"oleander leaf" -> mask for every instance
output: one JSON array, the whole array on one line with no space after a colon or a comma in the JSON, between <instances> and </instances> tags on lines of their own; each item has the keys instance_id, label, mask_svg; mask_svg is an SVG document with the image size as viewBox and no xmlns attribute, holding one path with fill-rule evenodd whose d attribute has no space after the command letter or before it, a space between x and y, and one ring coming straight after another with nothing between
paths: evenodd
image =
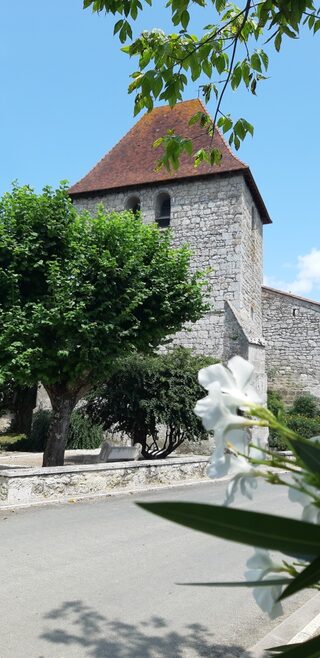
<instances>
[{"instance_id":1,"label":"oleander leaf","mask_svg":"<svg viewBox=\"0 0 320 658\"><path fill-rule=\"evenodd\" d=\"M301 439L297 439L293 438L288 440L289 441L294 451L308 469L310 471L316 474L320 474L320 443L316 443ZM320 442L320 437L314 437L314 441L318 438Z\"/></svg>"},{"instance_id":2,"label":"oleander leaf","mask_svg":"<svg viewBox=\"0 0 320 658\"><path fill-rule=\"evenodd\" d=\"M257 547L282 551L289 555L315 557L319 555L320 539L320 527L306 522L273 515L206 504L175 502L163 502L159 503L137 503L140 507L155 514L189 528L228 540L251 545Z\"/></svg>"},{"instance_id":3,"label":"oleander leaf","mask_svg":"<svg viewBox=\"0 0 320 658\"><path fill-rule=\"evenodd\" d=\"M310 587L315 584L319 582L320 578L320 557L318 557L301 572L296 576L284 591L278 599L281 600L288 597L305 588Z\"/></svg>"},{"instance_id":4,"label":"oleander leaf","mask_svg":"<svg viewBox=\"0 0 320 658\"><path fill-rule=\"evenodd\" d=\"M269 656L276 656L283 655L287 658L319 658L320 654L320 634L314 638L305 642L296 644L288 645L284 645L276 647L271 648L267 650Z\"/></svg>"},{"instance_id":5,"label":"oleander leaf","mask_svg":"<svg viewBox=\"0 0 320 658\"><path fill-rule=\"evenodd\" d=\"M285 585L293 581L293 578L278 578L265 580L249 581L245 581L241 582L237 581L229 581L223 582L219 581L213 582L204 582L182 583L176 583L179 585L189 586L212 587L221 587L225 588L236 587L246 588L259 587L269 587L275 585Z\"/></svg>"}]
</instances>

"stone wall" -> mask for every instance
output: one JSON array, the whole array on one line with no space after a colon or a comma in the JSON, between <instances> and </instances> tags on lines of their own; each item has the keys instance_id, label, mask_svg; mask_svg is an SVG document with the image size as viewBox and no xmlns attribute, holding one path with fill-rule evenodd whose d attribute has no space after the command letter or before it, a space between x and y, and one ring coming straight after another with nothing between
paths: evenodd
<instances>
[{"instance_id":1,"label":"stone wall","mask_svg":"<svg viewBox=\"0 0 320 658\"><path fill-rule=\"evenodd\" d=\"M269 388L279 391L285 400L290 403L297 394L308 392L320 398L320 303L315 302L265 287L262 288L263 309L263 332L266 343L266 363Z\"/></svg>"},{"instance_id":2,"label":"stone wall","mask_svg":"<svg viewBox=\"0 0 320 658\"><path fill-rule=\"evenodd\" d=\"M255 340L255 337L245 330L241 322L240 315L230 302L225 302L225 307L224 351L224 358L227 360L236 355L240 355L254 366L253 384L259 393L263 401L266 401L267 383L265 364L265 347L263 339Z\"/></svg>"},{"instance_id":3,"label":"stone wall","mask_svg":"<svg viewBox=\"0 0 320 658\"><path fill-rule=\"evenodd\" d=\"M230 302L226 301L225 306L224 321L225 323L223 335L223 350L224 358L226 361L235 355L239 355L246 359L248 358L248 351L249 339L242 325L240 318L235 308Z\"/></svg>"},{"instance_id":4,"label":"stone wall","mask_svg":"<svg viewBox=\"0 0 320 658\"><path fill-rule=\"evenodd\" d=\"M240 284L241 288L240 301L240 310L244 325L249 332L254 340L260 340L262 333L262 310L261 289L263 278L263 225L256 207L248 187L244 184L243 191L243 210L241 228L241 271Z\"/></svg>"},{"instance_id":5,"label":"stone wall","mask_svg":"<svg viewBox=\"0 0 320 658\"><path fill-rule=\"evenodd\" d=\"M262 262L262 226L260 218L242 174L235 173L231 175L223 175L179 181L174 181L166 186L150 185L124 191L110 192L93 196L75 198L74 202L79 210L85 208L94 214L97 202L102 202L106 209L121 211L126 208L131 197L140 197L142 220L148 223L155 221L156 208L158 195L164 192L169 193L171 200L171 224L174 246L188 244L192 252L192 270L212 269L207 276L209 297L210 311L206 316L177 335L174 340L196 351L220 358L224 358L225 301L229 300L239 312L243 325L255 335L255 339L261 338L261 294ZM252 207L255 215L254 228L252 230Z\"/></svg>"},{"instance_id":6,"label":"stone wall","mask_svg":"<svg viewBox=\"0 0 320 658\"><path fill-rule=\"evenodd\" d=\"M9 507L26 506L51 502L64 502L114 494L115 493L135 492L175 485L182 483L189 483L207 479L206 472L208 457L189 457L169 458L165 460L133 462L120 462L116 463L44 468L26 468L2 470L0 476L0 508Z\"/></svg>"}]
</instances>

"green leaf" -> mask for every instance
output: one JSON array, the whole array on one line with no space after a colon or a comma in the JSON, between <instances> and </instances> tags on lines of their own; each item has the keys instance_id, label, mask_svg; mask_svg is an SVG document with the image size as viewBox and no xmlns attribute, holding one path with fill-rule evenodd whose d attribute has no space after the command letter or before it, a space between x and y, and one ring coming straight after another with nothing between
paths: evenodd
<instances>
[{"instance_id":1,"label":"green leaf","mask_svg":"<svg viewBox=\"0 0 320 658\"><path fill-rule=\"evenodd\" d=\"M238 150L239 150L241 144L240 140L236 134L234 137L234 145L237 151Z\"/></svg>"},{"instance_id":2,"label":"green leaf","mask_svg":"<svg viewBox=\"0 0 320 658\"><path fill-rule=\"evenodd\" d=\"M288 26L284 25L282 27L283 32L290 38L295 39L297 38L297 33L289 28Z\"/></svg>"},{"instance_id":3,"label":"green leaf","mask_svg":"<svg viewBox=\"0 0 320 658\"><path fill-rule=\"evenodd\" d=\"M234 133L242 140L245 138L246 134L246 129L244 123L242 119L240 119L235 123L234 128Z\"/></svg>"},{"instance_id":4,"label":"green leaf","mask_svg":"<svg viewBox=\"0 0 320 658\"><path fill-rule=\"evenodd\" d=\"M283 655L287 658L319 658L320 652L320 634L314 638L305 642L297 644L288 645L284 645L276 647L270 648L267 650L270 656Z\"/></svg>"},{"instance_id":5,"label":"green leaf","mask_svg":"<svg viewBox=\"0 0 320 658\"><path fill-rule=\"evenodd\" d=\"M293 580L284 591L278 599L281 600L290 596L302 589L310 587L315 584L319 582L320 578L320 557L318 557L310 564L300 573Z\"/></svg>"},{"instance_id":6,"label":"green leaf","mask_svg":"<svg viewBox=\"0 0 320 658\"><path fill-rule=\"evenodd\" d=\"M192 155L193 147L192 140L186 139L185 139L183 143L183 148L187 153L190 157Z\"/></svg>"},{"instance_id":7,"label":"green leaf","mask_svg":"<svg viewBox=\"0 0 320 658\"><path fill-rule=\"evenodd\" d=\"M317 444L310 441L299 439L290 439L289 441L294 451L304 464L311 473L320 474L320 444ZM319 439L320 442L320 436Z\"/></svg>"},{"instance_id":8,"label":"green leaf","mask_svg":"<svg viewBox=\"0 0 320 658\"><path fill-rule=\"evenodd\" d=\"M251 64L252 68L259 72L261 72L262 71L260 58L258 54L256 53L254 53L251 57Z\"/></svg>"},{"instance_id":9,"label":"green leaf","mask_svg":"<svg viewBox=\"0 0 320 658\"><path fill-rule=\"evenodd\" d=\"M246 132L249 132L253 137L254 132L254 128L252 124L251 124L244 119L242 119L243 122L245 126Z\"/></svg>"},{"instance_id":10,"label":"green leaf","mask_svg":"<svg viewBox=\"0 0 320 658\"><path fill-rule=\"evenodd\" d=\"M239 85L241 81L242 77L242 71L240 66L238 64L233 71L231 78L231 86L234 91Z\"/></svg>"},{"instance_id":11,"label":"green leaf","mask_svg":"<svg viewBox=\"0 0 320 658\"><path fill-rule=\"evenodd\" d=\"M278 52L280 51L282 40L282 34L279 32L278 32L275 38L275 47Z\"/></svg>"},{"instance_id":12,"label":"green leaf","mask_svg":"<svg viewBox=\"0 0 320 658\"><path fill-rule=\"evenodd\" d=\"M208 60L204 60L202 64L202 68L205 74L206 74L208 78L211 78L212 74L212 65L210 61Z\"/></svg>"},{"instance_id":13,"label":"green leaf","mask_svg":"<svg viewBox=\"0 0 320 658\"><path fill-rule=\"evenodd\" d=\"M203 112L199 111L191 117L188 123L189 126L191 126L198 122L200 122L201 118L203 114Z\"/></svg>"},{"instance_id":14,"label":"green leaf","mask_svg":"<svg viewBox=\"0 0 320 658\"><path fill-rule=\"evenodd\" d=\"M306 522L272 515L211 505L192 503L172 502L174 503L142 503L138 505L144 509L179 524L211 535L257 547L281 551L289 555L300 556L318 556L320 544L320 527Z\"/></svg>"},{"instance_id":15,"label":"green leaf","mask_svg":"<svg viewBox=\"0 0 320 658\"><path fill-rule=\"evenodd\" d=\"M164 141L164 137L161 137L154 141L154 142L152 146L154 147L152 148L157 148L161 145L162 145Z\"/></svg>"},{"instance_id":16,"label":"green leaf","mask_svg":"<svg viewBox=\"0 0 320 658\"><path fill-rule=\"evenodd\" d=\"M236 581L218 582L210 582L202 583L204 582L184 583L177 583L178 585L189 586L212 587L220 587L227 588L240 587L245 588L260 587L264 587L276 585L284 585L289 583L294 579L290 578L276 578L278 579L273 579L253 581L246 581L240 582Z\"/></svg>"},{"instance_id":17,"label":"green leaf","mask_svg":"<svg viewBox=\"0 0 320 658\"><path fill-rule=\"evenodd\" d=\"M254 95L256 95L256 89L257 83L256 79L253 79L250 86L251 93Z\"/></svg>"},{"instance_id":18,"label":"green leaf","mask_svg":"<svg viewBox=\"0 0 320 658\"><path fill-rule=\"evenodd\" d=\"M206 163L210 164L210 162L208 154L206 150L204 149L200 149L195 153L194 158L194 163L195 167L198 167L201 163L202 162L208 162Z\"/></svg>"},{"instance_id":19,"label":"green leaf","mask_svg":"<svg viewBox=\"0 0 320 658\"><path fill-rule=\"evenodd\" d=\"M225 9L226 5L226 0L216 0L216 8L219 13L223 11Z\"/></svg>"},{"instance_id":20,"label":"green leaf","mask_svg":"<svg viewBox=\"0 0 320 658\"><path fill-rule=\"evenodd\" d=\"M266 70L267 70L269 62L268 54L261 50L260 52L260 56L263 62L265 69Z\"/></svg>"},{"instance_id":21,"label":"green leaf","mask_svg":"<svg viewBox=\"0 0 320 658\"><path fill-rule=\"evenodd\" d=\"M117 34L117 32L119 32L122 27L124 21L122 20L124 19L119 19L121 20L117 21L114 27L113 35Z\"/></svg>"},{"instance_id":22,"label":"green leaf","mask_svg":"<svg viewBox=\"0 0 320 658\"><path fill-rule=\"evenodd\" d=\"M215 148L210 152L210 164L213 165L220 165L222 158L222 154L220 150Z\"/></svg>"},{"instance_id":23,"label":"green leaf","mask_svg":"<svg viewBox=\"0 0 320 658\"><path fill-rule=\"evenodd\" d=\"M184 29L187 29L190 19L190 16L188 11L186 10L181 13L181 15L180 20L181 24Z\"/></svg>"},{"instance_id":24,"label":"green leaf","mask_svg":"<svg viewBox=\"0 0 320 658\"><path fill-rule=\"evenodd\" d=\"M227 117L221 117L218 122L218 126L221 127L224 134L229 131L232 127L233 126L233 122L231 118L229 116Z\"/></svg>"},{"instance_id":25,"label":"green leaf","mask_svg":"<svg viewBox=\"0 0 320 658\"><path fill-rule=\"evenodd\" d=\"M315 21L315 16L312 16L308 17L308 15L305 19L304 24L307 22L308 22L308 26L310 30L312 29Z\"/></svg>"},{"instance_id":26,"label":"green leaf","mask_svg":"<svg viewBox=\"0 0 320 658\"><path fill-rule=\"evenodd\" d=\"M157 98L161 92L162 91L163 83L161 75L158 76L153 79L153 89L154 97Z\"/></svg>"},{"instance_id":27,"label":"green leaf","mask_svg":"<svg viewBox=\"0 0 320 658\"><path fill-rule=\"evenodd\" d=\"M246 86L248 87L253 77L252 71L247 59L242 62L241 67L242 74L242 78Z\"/></svg>"},{"instance_id":28,"label":"green leaf","mask_svg":"<svg viewBox=\"0 0 320 658\"><path fill-rule=\"evenodd\" d=\"M219 74L223 73L225 71L226 65L226 61L223 54L220 55L212 61L213 64L217 70Z\"/></svg>"}]
</instances>

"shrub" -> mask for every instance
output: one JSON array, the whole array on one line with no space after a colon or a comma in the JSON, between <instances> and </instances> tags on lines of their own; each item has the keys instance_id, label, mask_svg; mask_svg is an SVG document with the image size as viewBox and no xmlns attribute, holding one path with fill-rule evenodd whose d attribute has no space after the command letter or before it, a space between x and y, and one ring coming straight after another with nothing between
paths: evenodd
<instances>
[{"instance_id":1,"label":"shrub","mask_svg":"<svg viewBox=\"0 0 320 658\"><path fill-rule=\"evenodd\" d=\"M310 418L300 415L287 414L282 420L289 428L294 431L302 437L306 439L309 439L320 434L320 417L314 418ZM269 439L269 447L278 450L288 450L291 448L276 430L270 430Z\"/></svg>"},{"instance_id":2,"label":"shrub","mask_svg":"<svg viewBox=\"0 0 320 658\"><path fill-rule=\"evenodd\" d=\"M164 458L179 446L185 439L200 440L209 436L194 413L194 407L198 399L206 394L197 381L198 369L213 363L213 358L195 356L186 348L178 347L167 353L149 356L134 355L122 361L111 379L96 392L87 403L86 412L97 422L102 424L105 430L113 429L128 435L133 443L142 443L142 455L147 459Z\"/></svg>"},{"instance_id":3,"label":"shrub","mask_svg":"<svg viewBox=\"0 0 320 658\"><path fill-rule=\"evenodd\" d=\"M290 450L290 448L288 444L285 440L277 431L273 429L269 429L269 436L268 438L269 448L280 451Z\"/></svg>"},{"instance_id":4,"label":"shrub","mask_svg":"<svg viewBox=\"0 0 320 658\"><path fill-rule=\"evenodd\" d=\"M32 452L43 452L46 443L51 417L51 411L43 409L39 409L34 415L32 425L30 436L27 439L32 447Z\"/></svg>"},{"instance_id":5,"label":"shrub","mask_svg":"<svg viewBox=\"0 0 320 658\"><path fill-rule=\"evenodd\" d=\"M51 411L43 409L40 409L34 413L30 435L20 441L12 447L12 450L27 452L43 452L47 438L48 431L51 417Z\"/></svg>"},{"instance_id":6,"label":"shrub","mask_svg":"<svg viewBox=\"0 0 320 658\"><path fill-rule=\"evenodd\" d=\"M33 411L36 405L37 393L37 385L29 386L18 385L13 379L8 379L0 382L0 417L8 413L12 414L9 430L9 432L15 435L29 435L31 430L33 414Z\"/></svg>"},{"instance_id":7,"label":"shrub","mask_svg":"<svg viewBox=\"0 0 320 658\"><path fill-rule=\"evenodd\" d=\"M99 447L103 440L103 430L102 426L95 423L81 410L76 410L72 413L71 417L67 443L67 449L94 449ZM51 410L39 409L34 415L30 436L18 442L12 449L14 450L30 452L43 452L46 444L51 417Z\"/></svg>"},{"instance_id":8,"label":"shrub","mask_svg":"<svg viewBox=\"0 0 320 658\"><path fill-rule=\"evenodd\" d=\"M319 400L310 394L306 394L297 397L294 401L293 405L289 412L293 416L299 415L309 418L315 418L320 415L320 407Z\"/></svg>"},{"instance_id":9,"label":"shrub","mask_svg":"<svg viewBox=\"0 0 320 658\"><path fill-rule=\"evenodd\" d=\"M315 436L320 435L320 417L314 418L307 417L300 415L292 416L294 415L287 415L287 424L290 429L298 433L302 437L308 439Z\"/></svg>"},{"instance_id":10,"label":"shrub","mask_svg":"<svg viewBox=\"0 0 320 658\"><path fill-rule=\"evenodd\" d=\"M67 449L95 449L99 447L103 440L103 429L102 425L93 422L93 420L80 410L77 410L72 413L67 442Z\"/></svg>"},{"instance_id":11,"label":"shrub","mask_svg":"<svg viewBox=\"0 0 320 658\"><path fill-rule=\"evenodd\" d=\"M280 395L277 391L272 390L268 390L267 397L267 405L270 411L277 417L282 417L285 412L285 408L284 403Z\"/></svg>"},{"instance_id":12,"label":"shrub","mask_svg":"<svg viewBox=\"0 0 320 658\"><path fill-rule=\"evenodd\" d=\"M2 382L0 385L0 416L12 410L15 391L15 385L12 379Z\"/></svg>"}]
</instances>

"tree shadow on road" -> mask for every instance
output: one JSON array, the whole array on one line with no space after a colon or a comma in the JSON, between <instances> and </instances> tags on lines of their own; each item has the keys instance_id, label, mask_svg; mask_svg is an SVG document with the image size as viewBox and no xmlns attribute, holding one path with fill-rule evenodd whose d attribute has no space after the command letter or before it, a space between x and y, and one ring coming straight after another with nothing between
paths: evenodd
<instances>
[{"instance_id":1,"label":"tree shadow on road","mask_svg":"<svg viewBox=\"0 0 320 658\"><path fill-rule=\"evenodd\" d=\"M208 628L197 623L186 625L180 633L170 629L170 622L161 617L152 616L146 621L142 621L136 624L123 622L119 619L110 620L79 600L64 602L60 607L53 610L45 615L46 629L41 635L41 639L57 645L64 645L63 652L64 658L69 658L65 647L69 647L74 657L78 648L80 658L197 658L201 657L220 658L239 658L245 650L242 646L213 644L213 634ZM56 623L52 629L52 622Z\"/></svg>"}]
</instances>

